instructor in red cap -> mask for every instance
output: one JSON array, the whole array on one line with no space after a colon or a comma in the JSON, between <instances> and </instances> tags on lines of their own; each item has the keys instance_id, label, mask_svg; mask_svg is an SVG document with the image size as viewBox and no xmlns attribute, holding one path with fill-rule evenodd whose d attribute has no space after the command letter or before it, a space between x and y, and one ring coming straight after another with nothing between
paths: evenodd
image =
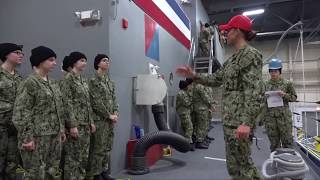
<instances>
[{"instance_id":1,"label":"instructor in red cap","mask_svg":"<svg viewBox=\"0 0 320 180\"><path fill-rule=\"evenodd\" d=\"M237 15L232 18L227 24L219 26L220 32L226 39L227 44L235 48L236 52L231 57L225 61L222 68L213 74L196 74L191 67L185 66L178 67L176 73L183 77L193 78L195 83L199 83L208 86L217 87L222 86L223 90L222 101L222 116L226 153L227 168L231 177L236 180L253 180L261 179L251 158L251 152L250 148L252 135L255 128L256 120L263 104L263 94L264 92L262 78L262 69L263 65L261 53L247 43L254 38L256 34L252 29L252 22L247 16Z\"/></svg>"}]
</instances>

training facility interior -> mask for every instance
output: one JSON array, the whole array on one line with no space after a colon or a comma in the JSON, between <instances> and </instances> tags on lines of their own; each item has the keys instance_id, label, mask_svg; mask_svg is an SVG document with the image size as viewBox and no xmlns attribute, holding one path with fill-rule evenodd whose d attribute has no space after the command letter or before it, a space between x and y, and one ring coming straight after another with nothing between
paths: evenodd
<instances>
[{"instance_id":1,"label":"training facility interior","mask_svg":"<svg viewBox=\"0 0 320 180\"><path fill-rule=\"evenodd\" d=\"M257 37L250 44L261 52L265 61L271 56L283 60L282 76L292 82L297 93L297 102L289 104L292 113L293 133L296 150L302 155L309 167L306 179L320 179L320 148L316 149L317 141L312 138L319 136L320 102L320 1L316 0L215 0L167 0L162 2L157 0L144 1L138 0L34 0L0 0L0 43L9 42L23 45L24 59L18 71L24 78L33 71L29 61L31 49L40 45L48 46L56 52L58 65L48 76L53 79L61 79L63 75L61 69L63 57L73 51L85 52L87 59L87 67L84 74L88 78L94 74L93 61L97 53L107 53L111 60L109 76L115 83L117 101L119 105L119 120L115 126L111 160L112 175L119 179L142 180L168 180L179 179L183 180L230 179L226 165L221 107L222 88L214 88L214 99L218 103L211 122L214 126L208 134L215 138L208 149L182 153L167 145L163 145L158 150L156 145L147 154L148 173L141 175L133 175L130 170L132 152L134 148L131 143L136 142L136 133L135 126L142 128L145 135L158 131L151 105L160 99L165 107L162 115L171 131L181 134L181 127L175 104L179 81L183 79L175 74L176 68L183 64L190 65L198 72L214 74L236 50L223 44L216 28L210 48L210 55L203 57L198 55L201 23L209 23L214 27L228 22L231 17L248 11L262 9L263 13L249 16L253 21L253 28L257 33ZM258 127L256 133L259 149L253 142L252 149L252 158L257 168L261 171L263 163L270 156L269 140L263 127ZM162 4L164 9L158 8L163 14L152 13L152 6ZM153 74L163 77L164 81L159 82L157 78L153 80L143 76ZM263 68L263 79L270 79L267 63ZM175 26L180 23L188 24L182 30ZM159 90L160 95L153 95L157 88L165 88L164 92ZM174 14L182 19L178 20L168 16ZM139 92L138 85L148 90ZM197 68L201 61L205 63Z\"/></svg>"}]
</instances>

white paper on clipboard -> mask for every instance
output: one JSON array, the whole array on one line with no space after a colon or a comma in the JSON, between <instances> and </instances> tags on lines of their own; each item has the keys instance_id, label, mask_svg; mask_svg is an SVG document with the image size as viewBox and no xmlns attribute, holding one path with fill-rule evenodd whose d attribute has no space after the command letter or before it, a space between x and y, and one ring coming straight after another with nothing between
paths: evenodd
<instances>
[{"instance_id":1,"label":"white paper on clipboard","mask_svg":"<svg viewBox=\"0 0 320 180\"><path fill-rule=\"evenodd\" d=\"M280 107L284 106L283 99L281 96L280 97L278 93L281 91L268 91L264 93L267 95L267 102L268 108L276 107Z\"/></svg>"}]
</instances>

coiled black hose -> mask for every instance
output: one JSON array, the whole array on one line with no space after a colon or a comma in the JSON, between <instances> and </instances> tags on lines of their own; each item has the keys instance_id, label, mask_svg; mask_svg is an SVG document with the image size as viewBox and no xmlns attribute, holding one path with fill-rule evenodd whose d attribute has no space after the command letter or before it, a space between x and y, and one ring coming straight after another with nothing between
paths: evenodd
<instances>
[{"instance_id":1,"label":"coiled black hose","mask_svg":"<svg viewBox=\"0 0 320 180\"><path fill-rule=\"evenodd\" d=\"M169 145L176 149L177 151L182 152L188 152L190 149L190 145L188 140L184 137L178 134L167 131L158 131L160 132L156 132L148 134L143 137L137 142L132 158L132 166L130 170L128 172L131 174L140 175L145 174L149 172L149 168L147 166L146 168L145 156L146 152L152 145L159 144L164 144Z\"/></svg>"}]
</instances>

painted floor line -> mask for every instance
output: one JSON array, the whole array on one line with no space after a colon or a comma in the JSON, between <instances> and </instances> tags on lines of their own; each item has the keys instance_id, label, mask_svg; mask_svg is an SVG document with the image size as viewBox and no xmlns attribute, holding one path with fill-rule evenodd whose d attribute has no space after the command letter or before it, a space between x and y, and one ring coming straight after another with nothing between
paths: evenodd
<instances>
[{"instance_id":1,"label":"painted floor line","mask_svg":"<svg viewBox=\"0 0 320 180\"><path fill-rule=\"evenodd\" d=\"M226 159L216 158L209 157L205 157L203 158L213 160L226 162Z\"/></svg>"}]
</instances>

